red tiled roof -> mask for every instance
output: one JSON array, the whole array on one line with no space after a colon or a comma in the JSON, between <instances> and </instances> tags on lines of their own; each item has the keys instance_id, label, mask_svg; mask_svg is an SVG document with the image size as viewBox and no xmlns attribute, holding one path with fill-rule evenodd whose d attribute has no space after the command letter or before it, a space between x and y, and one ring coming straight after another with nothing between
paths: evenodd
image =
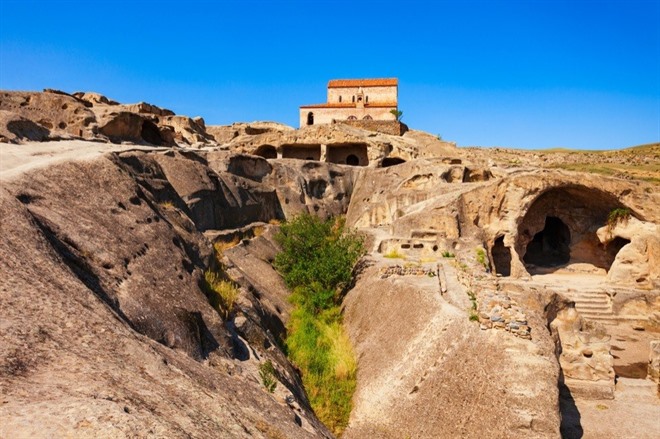
<instances>
[{"instance_id":1,"label":"red tiled roof","mask_svg":"<svg viewBox=\"0 0 660 439\"><path fill-rule=\"evenodd\" d=\"M351 102L345 103L325 103L321 104L303 105L299 108L356 108L356 104ZM397 104L392 102L386 102L382 103L367 103L363 106L366 108L389 108L387 107L396 108Z\"/></svg>"},{"instance_id":2,"label":"red tiled roof","mask_svg":"<svg viewBox=\"0 0 660 439\"><path fill-rule=\"evenodd\" d=\"M328 88L356 87L363 87L386 86L398 86L398 78L373 78L371 79L348 79L330 80L328 84Z\"/></svg>"}]
</instances>

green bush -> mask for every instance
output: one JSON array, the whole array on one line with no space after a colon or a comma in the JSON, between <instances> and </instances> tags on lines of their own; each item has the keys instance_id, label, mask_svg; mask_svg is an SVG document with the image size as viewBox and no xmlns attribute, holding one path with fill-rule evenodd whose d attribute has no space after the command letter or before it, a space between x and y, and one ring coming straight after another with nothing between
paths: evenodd
<instances>
[{"instance_id":1,"label":"green bush","mask_svg":"<svg viewBox=\"0 0 660 439\"><path fill-rule=\"evenodd\" d=\"M443 258L454 258L455 256L455 254L451 252L447 251L443 251L441 255L442 255Z\"/></svg>"},{"instance_id":2,"label":"green bush","mask_svg":"<svg viewBox=\"0 0 660 439\"><path fill-rule=\"evenodd\" d=\"M289 321L286 345L289 356L299 369L312 406L319 419L338 436L347 425L351 409L351 400L356 384L356 360L347 336L343 330L340 306L343 289L351 282L354 266L364 252L362 240L353 233L345 230L343 219L322 220L312 215L300 215L282 226L275 238L283 249L276 257L274 265L281 272L288 287L292 289L290 300L295 306Z\"/></svg>"},{"instance_id":3,"label":"green bush","mask_svg":"<svg viewBox=\"0 0 660 439\"><path fill-rule=\"evenodd\" d=\"M364 251L363 240L353 233L344 231L344 218L323 220L308 214L303 214L284 224L275 238L283 249L275 258L274 265L281 272L288 287L294 290L293 300L295 304L312 309L315 314L334 304L339 304L341 290L351 281L353 267Z\"/></svg>"}]
</instances>

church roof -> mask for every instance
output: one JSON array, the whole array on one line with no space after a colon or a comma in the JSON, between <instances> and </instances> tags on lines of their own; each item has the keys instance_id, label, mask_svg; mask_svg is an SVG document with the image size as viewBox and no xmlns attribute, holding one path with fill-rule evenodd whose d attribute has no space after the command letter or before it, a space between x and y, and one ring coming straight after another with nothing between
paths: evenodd
<instances>
[{"instance_id":1,"label":"church roof","mask_svg":"<svg viewBox=\"0 0 660 439\"><path fill-rule=\"evenodd\" d=\"M328 88L360 87L388 86L398 86L398 78L372 78L370 79L344 79L330 80L328 84Z\"/></svg>"}]
</instances>

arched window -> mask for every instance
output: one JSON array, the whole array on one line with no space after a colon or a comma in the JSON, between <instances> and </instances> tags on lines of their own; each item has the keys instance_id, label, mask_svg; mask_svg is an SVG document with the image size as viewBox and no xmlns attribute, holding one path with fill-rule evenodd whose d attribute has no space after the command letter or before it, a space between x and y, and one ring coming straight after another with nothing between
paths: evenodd
<instances>
[{"instance_id":1,"label":"arched window","mask_svg":"<svg viewBox=\"0 0 660 439\"><path fill-rule=\"evenodd\" d=\"M355 166L359 165L359 159L356 155L352 154L351 154L346 157L346 164L349 165Z\"/></svg>"},{"instance_id":2,"label":"arched window","mask_svg":"<svg viewBox=\"0 0 660 439\"><path fill-rule=\"evenodd\" d=\"M373 120L373 118L369 115L368 114L364 116L363 119L364 120Z\"/></svg>"},{"instance_id":3,"label":"arched window","mask_svg":"<svg viewBox=\"0 0 660 439\"><path fill-rule=\"evenodd\" d=\"M340 94L339 99L340 104L342 101L342 97Z\"/></svg>"},{"instance_id":4,"label":"arched window","mask_svg":"<svg viewBox=\"0 0 660 439\"><path fill-rule=\"evenodd\" d=\"M348 116L347 120L357 120L357 117L353 115L349 115L351 116Z\"/></svg>"},{"instance_id":5,"label":"arched window","mask_svg":"<svg viewBox=\"0 0 660 439\"><path fill-rule=\"evenodd\" d=\"M314 123L314 116L313 112L309 112L307 116L307 125L313 125Z\"/></svg>"},{"instance_id":6,"label":"arched window","mask_svg":"<svg viewBox=\"0 0 660 439\"><path fill-rule=\"evenodd\" d=\"M355 97L353 94L352 99L353 104L355 101Z\"/></svg>"},{"instance_id":7,"label":"arched window","mask_svg":"<svg viewBox=\"0 0 660 439\"><path fill-rule=\"evenodd\" d=\"M368 103L368 94L365 98L365 103Z\"/></svg>"}]
</instances>

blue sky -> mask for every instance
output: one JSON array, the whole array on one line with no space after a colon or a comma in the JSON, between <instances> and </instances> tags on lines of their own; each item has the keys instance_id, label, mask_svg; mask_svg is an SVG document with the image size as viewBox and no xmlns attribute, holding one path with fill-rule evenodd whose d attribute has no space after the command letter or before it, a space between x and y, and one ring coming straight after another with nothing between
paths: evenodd
<instances>
[{"instance_id":1,"label":"blue sky","mask_svg":"<svg viewBox=\"0 0 660 439\"><path fill-rule=\"evenodd\" d=\"M614 149L660 140L660 0L484 1L262 1L56 1L0 0L0 89L33 90L55 88L67 91L95 91L124 103L146 101L191 116L202 115L208 124L228 124L235 121L273 120L297 126L299 105L325 102L327 80L336 78L399 77L399 104L406 124L467 146L503 146L532 149L558 147L589 149Z\"/></svg>"}]
</instances>

